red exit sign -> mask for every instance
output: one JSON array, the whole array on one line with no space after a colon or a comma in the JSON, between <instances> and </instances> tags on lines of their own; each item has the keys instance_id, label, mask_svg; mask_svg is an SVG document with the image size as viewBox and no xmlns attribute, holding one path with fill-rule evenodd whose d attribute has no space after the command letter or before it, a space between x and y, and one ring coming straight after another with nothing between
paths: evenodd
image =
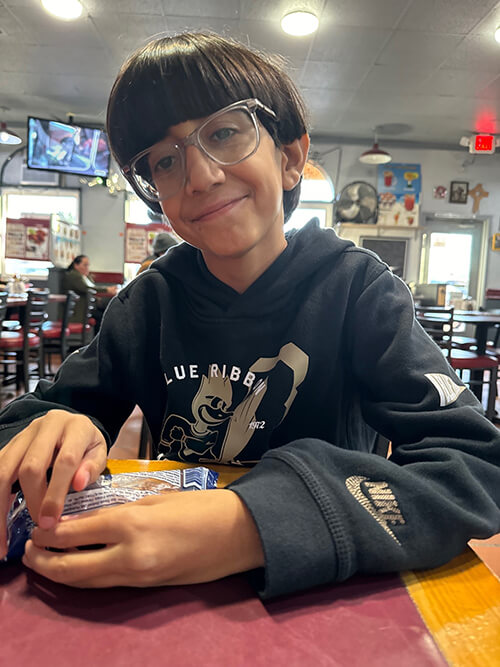
<instances>
[{"instance_id":1,"label":"red exit sign","mask_svg":"<svg viewBox=\"0 0 500 667\"><path fill-rule=\"evenodd\" d=\"M490 134L479 134L474 136L471 140L470 148L470 152L474 153L493 154L495 151L495 136Z\"/></svg>"}]
</instances>

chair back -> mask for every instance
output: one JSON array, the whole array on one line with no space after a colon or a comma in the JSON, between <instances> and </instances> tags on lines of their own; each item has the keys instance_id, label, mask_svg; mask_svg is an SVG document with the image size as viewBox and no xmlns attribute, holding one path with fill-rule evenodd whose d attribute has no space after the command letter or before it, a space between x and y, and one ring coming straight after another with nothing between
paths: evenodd
<instances>
[{"instance_id":1,"label":"chair back","mask_svg":"<svg viewBox=\"0 0 500 667\"><path fill-rule=\"evenodd\" d=\"M445 357L450 357L452 348L452 339L454 320L454 307L420 306L415 306L416 319L431 337L445 352Z\"/></svg>"},{"instance_id":2,"label":"chair back","mask_svg":"<svg viewBox=\"0 0 500 667\"><path fill-rule=\"evenodd\" d=\"M40 335L40 331L43 324L47 318L47 307L48 307L50 291L47 289L37 288L28 289L28 297L25 312L23 327L26 333L35 333L36 335Z\"/></svg>"},{"instance_id":3,"label":"chair back","mask_svg":"<svg viewBox=\"0 0 500 667\"><path fill-rule=\"evenodd\" d=\"M80 297L73 290L68 290L65 301L62 315L61 326L60 346L61 358L63 360L65 359L68 353L68 326L70 319L74 313L76 304Z\"/></svg>"},{"instance_id":4,"label":"chair back","mask_svg":"<svg viewBox=\"0 0 500 667\"><path fill-rule=\"evenodd\" d=\"M89 336L92 326L90 321L97 304L97 290L89 288L86 295L83 297L85 300L85 305L84 316L82 324L82 343L83 345L87 344Z\"/></svg>"},{"instance_id":5,"label":"chair back","mask_svg":"<svg viewBox=\"0 0 500 667\"><path fill-rule=\"evenodd\" d=\"M74 313L76 304L80 297L73 290L68 290L64 304L61 323L63 332L67 329L70 319Z\"/></svg>"},{"instance_id":6,"label":"chair back","mask_svg":"<svg viewBox=\"0 0 500 667\"><path fill-rule=\"evenodd\" d=\"M4 291L0 291L0 331L2 327L2 324L6 316L7 306L8 292Z\"/></svg>"}]
</instances>

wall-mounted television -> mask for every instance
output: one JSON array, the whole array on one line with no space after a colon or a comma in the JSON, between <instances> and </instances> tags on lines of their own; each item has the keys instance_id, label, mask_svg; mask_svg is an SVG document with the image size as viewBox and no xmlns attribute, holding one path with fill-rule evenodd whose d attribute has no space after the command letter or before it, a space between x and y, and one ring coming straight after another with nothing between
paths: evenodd
<instances>
[{"instance_id":1,"label":"wall-mounted television","mask_svg":"<svg viewBox=\"0 0 500 667\"><path fill-rule=\"evenodd\" d=\"M28 117L28 132L27 165L30 169L47 170L76 175L107 178L109 172L110 152L106 133L100 129L64 123L54 120Z\"/></svg>"}]
</instances>

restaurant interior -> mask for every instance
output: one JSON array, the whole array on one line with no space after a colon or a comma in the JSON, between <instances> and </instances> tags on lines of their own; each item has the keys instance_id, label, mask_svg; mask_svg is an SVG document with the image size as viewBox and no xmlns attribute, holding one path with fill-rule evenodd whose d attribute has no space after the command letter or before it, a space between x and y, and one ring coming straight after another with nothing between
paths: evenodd
<instances>
[{"instance_id":1,"label":"restaurant interior","mask_svg":"<svg viewBox=\"0 0 500 667\"><path fill-rule=\"evenodd\" d=\"M167 219L150 211L129 186L110 155L104 128L107 99L114 79L125 57L152 37L187 29L212 31L284 57L289 73L302 92L310 113L311 150L303 179L301 201L286 228L299 228L315 216L321 226L333 227L338 235L378 254L412 290L419 320L441 346L453 365L482 401L488 417L496 424L500 411L497 386L500 343L500 5L497 0L281 0L206 0L180 3L173 0L82 0L74 18L54 16L49 10L54 3L37 0L5 0L0 5L0 281L9 297L0 306L5 342L0 355L8 371L1 389L2 405L35 384L39 376L52 377L65 355L87 342L95 331L94 308L115 286L119 288L134 279L142 262L152 253L154 239L159 232L173 233ZM68 304L62 282L65 268L80 254L88 255L95 291L91 291L79 322L71 322L69 336L63 336L75 305ZM133 459L148 446L140 412L133 412L111 453L115 459ZM474 541L473 548L493 572L500 576L500 535L484 542ZM45 326L46 345L42 357L36 348L29 355L23 347L23 335ZM295 12L306 12L286 32L284 18ZM399 664L439 664L431 661Z\"/></svg>"}]
</instances>

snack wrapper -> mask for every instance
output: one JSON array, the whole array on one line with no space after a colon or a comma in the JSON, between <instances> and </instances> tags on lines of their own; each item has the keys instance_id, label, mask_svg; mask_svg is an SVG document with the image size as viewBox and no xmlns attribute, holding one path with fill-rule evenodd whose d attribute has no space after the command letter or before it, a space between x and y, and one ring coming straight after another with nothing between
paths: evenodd
<instances>
[{"instance_id":1,"label":"snack wrapper","mask_svg":"<svg viewBox=\"0 0 500 667\"><path fill-rule=\"evenodd\" d=\"M168 470L111 474L104 474L94 483L81 492L70 491L66 498L62 516L85 513L97 509L135 501L147 496L167 493L175 491L216 489L218 473L202 467L181 470ZM4 562L21 558L24 552L24 547L35 525L28 511L24 497L20 490L14 499L7 518L7 538L8 552Z\"/></svg>"}]
</instances>

